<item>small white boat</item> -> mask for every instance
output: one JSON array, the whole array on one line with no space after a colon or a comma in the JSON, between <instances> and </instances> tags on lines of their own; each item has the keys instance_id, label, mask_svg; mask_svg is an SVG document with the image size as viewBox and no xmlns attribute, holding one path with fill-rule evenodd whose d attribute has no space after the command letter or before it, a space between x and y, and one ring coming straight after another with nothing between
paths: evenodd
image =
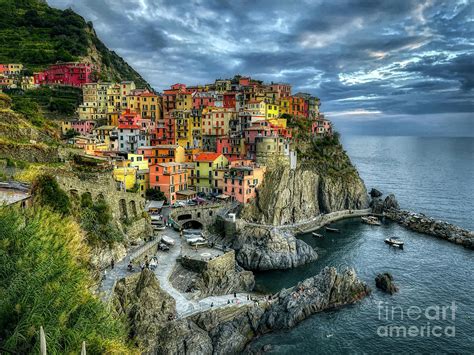
<instances>
[{"instance_id":1,"label":"small white boat","mask_svg":"<svg viewBox=\"0 0 474 355\"><path fill-rule=\"evenodd\" d=\"M164 235L161 237L161 241L168 245L172 246L175 245L175 241L171 238L168 236Z\"/></svg>"},{"instance_id":2,"label":"small white boat","mask_svg":"<svg viewBox=\"0 0 474 355\"><path fill-rule=\"evenodd\" d=\"M365 223L371 225L375 225L380 226L381 224L381 223L377 217L373 216L368 216L364 217L361 217L362 224L363 223Z\"/></svg>"},{"instance_id":3,"label":"small white boat","mask_svg":"<svg viewBox=\"0 0 474 355\"><path fill-rule=\"evenodd\" d=\"M319 238L323 238L323 236L324 235L314 232L311 234L315 237Z\"/></svg>"},{"instance_id":4,"label":"small white boat","mask_svg":"<svg viewBox=\"0 0 474 355\"><path fill-rule=\"evenodd\" d=\"M204 242L205 240L204 238L200 237L193 237L195 238L191 238L187 239L187 241L190 245L191 244L199 242Z\"/></svg>"},{"instance_id":5,"label":"small white boat","mask_svg":"<svg viewBox=\"0 0 474 355\"><path fill-rule=\"evenodd\" d=\"M334 232L338 233L340 232L339 229L329 227L325 227L326 231L330 232Z\"/></svg>"},{"instance_id":6,"label":"small white boat","mask_svg":"<svg viewBox=\"0 0 474 355\"><path fill-rule=\"evenodd\" d=\"M166 226L164 225L156 225L152 224L153 229L156 230L161 231L166 229Z\"/></svg>"},{"instance_id":7,"label":"small white boat","mask_svg":"<svg viewBox=\"0 0 474 355\"><path fill-rule=\"evenodd\" d=\"M400 248L403 248L404 242L396 237L390 237L386 239L385 238L385 243L390 244L388 245L396 247Z\"/></svg>"}]
</instances>

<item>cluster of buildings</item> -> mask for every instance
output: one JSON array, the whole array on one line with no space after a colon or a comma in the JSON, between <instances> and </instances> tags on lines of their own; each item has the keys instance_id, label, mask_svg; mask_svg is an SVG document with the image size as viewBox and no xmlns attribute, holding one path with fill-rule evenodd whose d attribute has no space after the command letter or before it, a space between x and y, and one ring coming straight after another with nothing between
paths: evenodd
<instances>
[{"instance_id":1,"label":"cluster of buildings","mask_svg":"<svg viewBox=\"0 0 474 355\"><path fill-rule=\"evenodd\" d=\"M25 75L23 64L16 63L4 64L0 64L0 89L32 89L42 85L59 85L81 87L85 84L89 83L93 81L93 66L87 63L75 62L66 62L53 64L43 71L33 73L33 75Z\"/></svg>"},{"instance_id":2,"label":"cluster of buildings","mask_svg":"<svg viewBox=\"0 0 474 355\"><path fill-rule=\"evenodd\" d=\"M296 166L296 154L294 150L293 123L305 119L313 137L319 137L332 134L331 123L319 112L320 100L307 93L292 94L291 85L282 83L265 84L247 77L238 76L227 80L217 80L211 84L200 86L173 85L160 94L137 88L131 80L118 83L98 82L82 84L83 102L78 109L78 119L62 122L63 135L72 130L77 134L70 142L84 149L86 154L110 158L114 165L114 177L126 190L139 189L143 194L149 188L162 191L169 203L192 199L199 193L209 194L219 198L236 200L242 203L248 203L255 197L258 186L263 182L266 166L273 160L288 160L292 167Z\"/></svg>"},{"instance_id":3,"label":"cluster of buildings","mask_svg":"<svg viewBox=\"0 0 474 355\"><path fill-rule=\"evenodd\" d=\"M94 82L93 68L88 63L56 63L27 79L22 73L24 67L20 64L0 64L0 87L3 80L27 80L34 87L41 85L64 85L82 87L83 101L77 110L77 119L63 121L61 125L63 135L70 138L70 143L83 149L89 155L108 158L114 166L114 177L123 189L145 191L150 188L160 190L171 204L177 201L191 199L202 193L247 203L255 197L256 190L263 180L266 167L273 160L288 160L292 167L296 166L294 127L310 127L311 133L315 138L332 134L331 123L319 112L320 102L318 98L306 93L292 93L291 85L284 83L273 83L267 84L249 77L236 76L231 79L217 80L212 84L193 86L177 83L159 94L136 86L133 81L113 82ZM307 121L305 125L294 124L301 120Z\"/></svg>"},{"instance_id":4,"label":"cluster of buildings","mask_svg":"<svg viewBox=\"0 0 474 355\"><path fill-rule=\"evenodd\" d=\"M0 64L0 90L3 89L17 88L28 89L35 87L34 78L33 76L27 76L23 75L24 68L22 64L16 63L11 63L7 64Z\"/></svg>"}]
</instances>

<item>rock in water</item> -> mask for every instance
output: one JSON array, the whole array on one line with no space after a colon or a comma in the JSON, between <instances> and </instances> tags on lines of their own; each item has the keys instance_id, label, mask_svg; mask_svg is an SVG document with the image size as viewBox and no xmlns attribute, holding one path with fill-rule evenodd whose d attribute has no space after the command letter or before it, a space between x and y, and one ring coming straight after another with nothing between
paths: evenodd
<instances>
[{"instance_id":1,"label":"rock in water","mask_svg":"<svg viewBox=\"0 0 474 355\"><path fill-rule=\"evenodd\" d=\"M384 194L378 190L374 188L372 188L370 192L370 196L373 198L381 197Z\"/></svg>"},{"instance_id":2,"label":"rock in water","mask_svg":"<svg viewBox=\"0 0 474 355\"><path fill-rule=\"evenodd\" d=\"M296 267L316 260L318 256L314 249L303 241L296 238L292 235L285 235L279 230L253 226L240 223L237 229L237 233L232 246L236 251L236 259L241 266L249 270L264 270L287 269Z\"/></svg>"},{"instance_id":3,"label":"rock in water","mask_svg":"<svg viewBox=\"0 0 474 355\"><path fill-rule=\"evenodd\" d=\"M398 202L396 199L394 194L389 194L385 199L383 205L384 210L396 209L396 210L400 209Z\"/></svg>"},{"instance_id":4,"label":"rock in water","mask_svg":"<svg viewBox=\"0 0 474 355\"><path fill-rule=\"evenodd\" d=\"M398 287L394 285L393 280L393 276L389 273L385 273L381 274L378 274L375 279L376 285L376 287L380 289L385 292L392 294L398 292Z\"/></svg>"},{"instance_id":5,"label":"rock in water","mask_svg":"<svg viewBox=\"0 0 474 355\"><path fill-rule=\"evenodd\" d=\"M353 303L361 299L370 293L370 288L363 282L358 279L353 269L346 269L343 273L338 274L336 269L326 267L321 273L313 277L307 279L292 288L280 291L276 296L276 300L272 302L270 307L265 313L260 325L260 332L264 333L270 331L277 329L286 329L294 326L311 315L324 310L338 307L344 305Z\"/></svg>"}]
</instances>

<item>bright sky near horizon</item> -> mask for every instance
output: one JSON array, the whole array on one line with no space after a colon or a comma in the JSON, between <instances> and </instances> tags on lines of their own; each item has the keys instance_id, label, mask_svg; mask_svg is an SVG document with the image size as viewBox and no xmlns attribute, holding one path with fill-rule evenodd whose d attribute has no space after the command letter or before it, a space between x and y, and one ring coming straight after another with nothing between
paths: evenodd
<instances>
[{"instance_id":1,"label":"bright sky near horizon","mask_svg":"<svg viewBox=\"0 0 474 355\"><path fill-rule=\"evenodd\" d=\"M330 0L326 1L244 0L47 0L51 6L64 9L69 7L93 23L97 33L107 46L123 57L154 87L160 91L177 81L189 84L208 83L217 78L231 77L235 74L250 75L260 80L290 82L296 91L310 92L321 98L323 104L321 108L343 134L434 135L474 136L474 1L466 0L439 1L435 0Z\"/></svg>"}]
</instances>

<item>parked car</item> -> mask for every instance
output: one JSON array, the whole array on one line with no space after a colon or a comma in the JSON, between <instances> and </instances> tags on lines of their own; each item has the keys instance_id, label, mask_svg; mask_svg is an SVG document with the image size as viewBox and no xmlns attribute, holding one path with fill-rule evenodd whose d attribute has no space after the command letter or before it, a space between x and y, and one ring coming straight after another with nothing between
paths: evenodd
<instances>
[{"instance_id":1,"label":"parked car","mask_svg":"<svg viewBox=\"0 0 474 355\"><path fill-rule=\"evenodd\" d=\"M203 192L198 192L197 194L198 198L202 198L206 197L206 194Z\"/></svg>"},{"instance_id":2,"label":"parked car","mask_svg":"<svg viewBox=\"0 0 474 355\"><path fill-rule=\"evenodd\" d=\"M188 206L195 206L199 204L195 201L193 200L188 200L187 203Z\"/></svg>"},{"instance_id":3,"label":"parked car","mask_svg":"<svg viewBox=\"0 0 474 355\"><path fill-rule=\"evenodd\" d=\"M186 205L185 203L181 201L178 201L176 202L170 207L174 208L185 207Z\"/></svg>"}]
</instances>

